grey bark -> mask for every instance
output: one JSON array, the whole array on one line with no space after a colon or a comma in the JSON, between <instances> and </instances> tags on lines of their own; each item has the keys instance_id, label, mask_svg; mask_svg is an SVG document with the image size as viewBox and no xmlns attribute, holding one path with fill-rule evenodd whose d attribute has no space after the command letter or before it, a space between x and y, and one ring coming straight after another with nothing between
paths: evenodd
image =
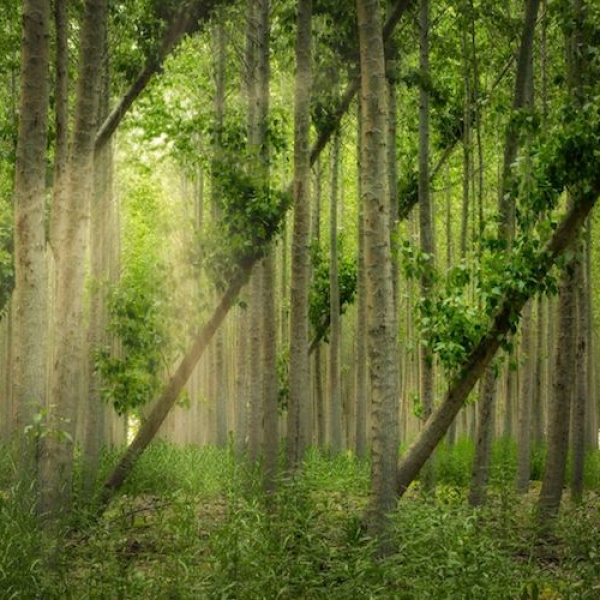
<instances>
[{"instance_id":1,"label":"grey bark","mask_svg":"<svg viewBox=\"0 0 600 600\"><path fill-rule=\"evenodd\" d=\"M341 367L341 327L338 261L338 203L339 187L338 189L340 150L341 140L339 130L335 135L332 148L331 163L330 218L330 267L329 271L330 277L329 285L330 301L329 377L329 445L332 452L342 451Z\"/></svg>"},{"instance_id":2,"label":"grey bark","mask_svg":"<svg viewBox=\"0 0 600 600\"><path fill-rule=\"evenodd\" d=\"M53 434L45 437L42 444L40 490L40 511L52 520L70 508L73 465L73 444L76 430L78 406L83 381L85 348L83 313L85 266L89 221L90 196L93 182L93 159L100 86L104 31L107 17L107 0L89 0L85 3L81 34L79 67L73 132L67 167L64 200L53 209L57 211L55 237L52 241L56 265L55 305L53 317L54 356L50 371L48 424Z\"/></svg>"},{"instance_id":3,"label":"grey bark","mask_svg":"<svg viewBox=\"0 0 600 600\"><path fill-rule=\"evenodd\" d=\"M361 191L365 215L365 252L368 287L368 331L367 342L370 365L372 420L371 480L372 496L369 521L372 532L379 538L379 549L382 554L390 553L388 515L395 506L394 478L398 444L397 409L398 365L397 354L397 328L394 299L390 242L387 146L388 107L380 7L376 0L357 0L361 72Z\"/></svg>"},{"instance_id":4,"label":"grey bark","mask_svg":"<svg viewBox=\"0 0 600 600\"><path fill-rule=\"evenodd\" d=\"M41 414L45 406L45 354L44 333L46 329L45 301L47 296L46 246L44 223L45 168L49 90L50 30L50 2L46 0L23 0L22 16L21 89L19 103L19 119L14 193L15 218L14 231L15 289L13 295L13 314L14 320L12 366L12 404L16 414L15 427L19 434L19 445L15 462L19 465L20 477L27 487L36 481L39 433L32 429L29 434L23 434L25 428L33 425L34 415Z\"/></svg>"},{"instance_id":5,"label":"grey bark","mask_svg":"<svg viewBox=\"0 0 600 600\"><path fill-rule=\"evenodd\" d=\"M310 102L312 86L312 36L311 32L312 0L299 0L297 16L297 30L295 47L296 63L294 125L294 220L292 244L292 265L290 331L290 390L287 429L287 468L293 468L301 463L312 436L312 402L308 392L310 388L310 374L307 348L308 342L309 243L310 239L310 149L309 142L310 120Z\"/></svg>"}]
</instances>

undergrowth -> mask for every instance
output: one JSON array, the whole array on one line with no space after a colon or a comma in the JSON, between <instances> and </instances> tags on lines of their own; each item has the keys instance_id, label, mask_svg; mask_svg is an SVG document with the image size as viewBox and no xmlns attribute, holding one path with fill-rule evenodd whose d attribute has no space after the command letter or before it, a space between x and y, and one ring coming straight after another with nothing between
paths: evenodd
<instances>
[{"instance_id":1,"label":"undergrowth","mask_svg":"<svg viewBox=\"0 0 600 600\"><path fill-rule=\"evenodd\" d=\"M452 449L439 449L436 459L436 493L423 497L416 486L406 494L392 518L392 534L396 551L386 559L377 559L376 544L368 535L363 519L369 498L369 466L349 453L331 457L311 450L299 475L279 480L277 492L266 497L262 491L260 470L236 461L230 451L155 443L142 458L119 496L115 498L100 520L91 520L85 506L76 508L88 517L75 520L77 524L61 542L58 554L38 527L31 508L31 495L14 488L10 482L11 467L4 451L0 456L0 598L77 598L269 599L274 598L345 599L600 598L600 523L597 478L592 467L598 465L598 453L590 457L587 482L596 484L579 507L566 500L550 543L539 544L535 534L533 512L539 483L528 496L518 497L512 490L515 456L512 447L495 447L488 505L475 510L466 503L473 449L470 443L461 442ZM117 456L107 454L104 469L109 469Z\"/></svg>"}]
</instances>

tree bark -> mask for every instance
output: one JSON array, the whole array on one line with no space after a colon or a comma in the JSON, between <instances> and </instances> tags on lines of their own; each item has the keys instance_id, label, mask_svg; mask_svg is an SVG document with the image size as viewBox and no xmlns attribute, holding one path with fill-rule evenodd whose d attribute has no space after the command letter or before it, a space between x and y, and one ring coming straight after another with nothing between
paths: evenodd
<instances>
[{"instance_id":1,"label":"tree bark","mask_svg":"<svg viewBox=\"0 0 600 600\"><path fill-rule=\"evenodd\" d=\"M335 135L332 148L331 165L330 216L330 273L329 290L330 305L329 370L329 445L332 452L336 453L342 451L342 420L341 397L341 325L339 279L338 264L338 189L340 150L341 140L339 130Z\"/></svg>"},{"instance_id":2,"label":"tree bark","mask_svg":"<svg viewBox=\"0 0 600 600\"><path fill-rule=\"evenodd\" d=\"M384 52L379 3L375 0L357 0L361 72L361 109L362 113L360 150L361 164L361 193L365 214L365 251L369 309L367 345L369 354L372 410L372 430L371 473L372 497L369 518L371 530L379 539L381 554L387 554L391 549L388 538L388 515L395 507L394 479L398 442L397 411L397 327L395 311L390 240L387 147L387 131L388 115Z\"/></svg>"},{"instance_id":3,"label":"tree bark","mask_svg":"<svg viewBox=\"0 0 600 600\"><path fill-rule=\"evenodd\" d=\"M310 102L312 86L312 36L311 32L312 0L299 0L297 17L295 102L294 118L294 220L292 246L292 264L290 330L290 373L290 389L288 410L287 443L287 466L291 469L300 464L311 441L312 407L311 397L306 395L310 389L310 374L307 348L309 327L308 316L310 217L310 150L309 143L310 121Z\"/></svg>"},{"instance_id":4,"label":"tree bark","mask_svg":"<svg viewBox=\"0 0 600 600\"><path fill-rule=\"evenodd\" d=\"M532 429L531 424L532 400L534 383L536 354L534 348L533 331L533 298L527 304L523 312L522 325L521 324L522 337L521 346L524 357L523 365L523 378L519 398L518 416L517 461L516 488L518 493L524 494L529 491L531 456L531 433Z\"/></svg>"},{"instance_id":5,"label":"tree bark","mask_svg":"<svg viewBox=\"0 0 600 600\"><path fill-rule=\"evenodd\" d=\"M16 413L15 427L19 434L19 445L15 462L19 467L19 475L27 489L35 483L37 472L38 444L40 431L32 430L27 434L23 433L26 427L32 426L35 414L42 416L45 405L45 338L46 322L45 303L47 296L46 243L44 223L45 176L49 91L50 30L50 2L46 0L24 0L22 14L21 89L19 103L19 120L14 193L15 219L14 230L15 289L13 294L14 344L12 359L12 404Z\"/></svg>"},{"instance_id":6,"label":"tree bark","mask_svg":"<svg viewBox=\"0 0 600 600\"><path fill-rule=\"evenodd\" d=\"M70 507L73 461L73 445L76 431L78 404L83 382L85 347L83 312L85 266L89 221L90 196L93 182L94 137L97 123L104 31L107 21L107 0L87 0L84 6L84 14L81 32L79 69L73 132L66 175L66 188L63 202L53 208L58 211L53 249L55 253L56 269L54 320L54 355L50 372L49 425L52 435L45 436L41 455L42 463L40 510L52 520Z\"/></svg>"},{"instance_id":7,"label":"tree bark","mask_svg":"<svg viewBox=\"0 0 600 600\"><path fill-rule=\"evenodd\" d=\"M87 493L91 493L98 474L102 448L106 443L106 421L109 414L101 396L102 383L95 368L94 351L109 344L109 335L106 330L108 322L108 311L105 301L107 285L111 278L109 254L110 249L109 245L113 194L112 186L113 178L113 166L112 145L109 141L95 154L92 199L90 209L90 256L89 277L91 281L89 305L89 321L87 335L88 370L87 375L88 386L87 405L82 417L84 424L84 482ZM103 118L108 111L110 93L108 64L105 58L102 64L101 98L99 104L99 119ZM107 56L108 42L106 34L103 40L103 55Z\"/></svg>"},{"instance_id":8,"label":"tree bark","mask_svg":"<svg viewBox=\"0 0 600 600\"><path fill-rule=\"evenodd\" d=\"M432 292L431 269L435 269L435 247L430 184L429 111L429 91L425 85L421 85L419 96L419 183L418 188L420 249L426 259L426 265L420 278L420 295L426 302L431 296ZM420 365L420 400L422 408L422 418L425 423L433 411L435 381L434 364L434 356L430 347L421 344L419 355ZM429 41L430 15L429 0L420 0L419 38L420 42L420 73L423 81L428 81L430 76L429 59ZM434 467L431 460L422 475L423 485L428 492L434 488Z\"/></svg>"}]
</instances>

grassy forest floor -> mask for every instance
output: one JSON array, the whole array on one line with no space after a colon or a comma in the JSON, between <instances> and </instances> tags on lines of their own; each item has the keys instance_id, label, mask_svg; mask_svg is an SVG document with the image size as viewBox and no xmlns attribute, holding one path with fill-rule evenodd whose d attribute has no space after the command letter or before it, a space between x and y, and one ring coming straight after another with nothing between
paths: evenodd
<instances>
[{"instance_id":1,"label":"grassy forest floor","mask_svg":"<svg viewBox=\"0 0 600 600\"><path fill-rule=\"evenodd\" d=\"M179 448L158 442L145 454L125 488L98 522L90 518L89 508L79 507L66 537L58 544L40 532L25 498L9 486L10 465L2 449L0 465L0 598L253 599L387 599L600 598L600 453L588 457L586 502L576 507L566 496L555 530L543 543L538 540L532 520L540 482L533 481L531 493L521 497L514 493L514 451L497 447L491 476L492 484L486 508L472 509L466 501L473 447L466 442L438 453L436 493L426 497L416 485L401 502L392 519L395 553L387 559L376 559L375 544L365 533L362 519L368 499L368 465L347 454L332 459L315 452L308 457L303 475L292 482L280 481L279 491L266 499L261 490L259 473L234 461L230 452L211 448ZM541 458L534 456L534 477L541 473ZM115 461L116 455L106 457L106 470Z\"/></svg>"}]
</instances>

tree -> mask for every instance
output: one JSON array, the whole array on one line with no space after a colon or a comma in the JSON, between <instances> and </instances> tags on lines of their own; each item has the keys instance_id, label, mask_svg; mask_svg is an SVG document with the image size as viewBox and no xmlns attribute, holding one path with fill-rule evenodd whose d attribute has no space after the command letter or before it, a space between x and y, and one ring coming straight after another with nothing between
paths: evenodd
<instances>
[{"instance_id":1,"label":"tree","mask_svg":"<svg viewBox=\"0 0 600 600\"><path fill-rule=\"evenodd\" d=\"M296 64L294 123L294 218L291 261L290 362L295 367L290 371L288 415L287 464L291 469L300 463L311 440L311 401L307 394L309 389L308 328L309 251L310 233L310 147L309 143L310 103L312 85L311 46L311 28L312 0L299 0L297 16L297 30L295 46Z\"/></svg>"},{"instance_id":2,"label":"tree","mask_svg":"<svg viewBox=\"0 0 600 600\"><path fill-rule=\"evenodd\" d=\"M557 306L558 338L554 356L554 376L548 420L548 446L543 480L538 503L538 520L541 527L546 530L558 512L565 479L569 439L571 408L574 399L578 400L574 405L575 415L582 410L580 394L577 383L577 358L584 358L577 353L577 325L582 323L577 318L577 287L583 287L583 272L580 258L577 254L578 249L574 247L574 255L567 260L561 275ZM584 47L583 30L585 10L583 0L574 0L572 6L574 25L571 39L566 42L572 45L568 54L568 67L570 71L570 91L573 97L573 103L580 111L583 107ZM576 204L585 193L580 186L575 186L570 192L569 203ZM577 433L580 437L584 438L581 421ZM583 458L580 452L578 458Z\"/></svg>"},{"instance_id":3,"label":"tree","mask_svg":"<svg viewBox=\"0 0 600 600\"><path fill-rule=\"evenodd\" d=\"M372 437L371 466L372 500L370 514L370 528L381 541L380 551L385 554L391 550L384 536L388 528L387 517L396 504L394 481L398 439L397 416L397 387L396 324L390 243L387 148L387 129L388 115L384 52L380 8L378 2L371 0L357 0L361 74L361 140L360 145L361 193L365 214L364 228L369 311L367 344L369 357L372 412Z\"/></svg>"},{"instance_id":4,"label":"tree","mask_svg":"<svg viewBox=\"0 0 600 600\"><path fill-rule=\"evenodd\" d=\"M432 284L431 275L435 260L435 247L430 183L429 120L429 91L425 82L429 81L430 76L429 63L429 40L430 16L429 0L421 0L420 5L419 35L420 45L420 75L422 82L419 92L419 147L418 168L419 227L421 250L428 266L423 269L420 280L421 302L428 302L432 291ZM420 352L420 400L423 410L422 418L425 422L433 412L435 378L434 369L434 357L430 347L423 343ZM433 485L433 467L431 463L424 476L425 487L430 489Z\"/></svg>"},{"instance_id":5,"label":"tree","mask_svg":"<svg viewBox=\"0 0 600 600\"><path fill-rule=\"evenodd\" d=\"M98 112L104 31L107 21L107 0L89 0L85 3L80 45L80 61L73 132L66 173L65 192L61 203L53 208L57 213L55 236L52 242L56 265L54 325L54 356L50 373L50 389L48 423L51 434L45 437L43 446L40 509L42 513L54 518L70 506L73 465L73 447L79 399L83 383L82 378L84 363L83 298L90 198L92 187L94 144Z\"/></svg>"},{"instance_id":6,"label":"tree","mask_svg":"<svg viewBox=\"0 0 600 600\"><path fill-rule=\"evenodd\" d=\"M22 18L21 92L19 102L19 122L14 192L15 214L14 246L15 250L14 335L12 400L17 416L15 426L20 435L19 461L20 475L26 487L35 482L41 431L34 426L44 417L45 399L45 348L47 280L46 263L46 244L44 220L45 179L49 89L50 35L50 2L46 0L24 0Z\"/></svg>"}]
</instances>

